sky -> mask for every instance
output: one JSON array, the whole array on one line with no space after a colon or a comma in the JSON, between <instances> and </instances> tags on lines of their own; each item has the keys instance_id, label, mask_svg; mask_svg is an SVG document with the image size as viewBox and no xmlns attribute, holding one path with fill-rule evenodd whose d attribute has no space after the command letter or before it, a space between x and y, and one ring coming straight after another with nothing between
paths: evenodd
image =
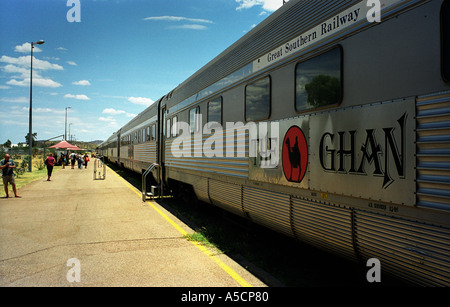
<instances>
[{"instance_id":1,"label":"sky","mask_svg":"<svg viewBox=\"0 0 450 307\"><path fill-rule=\"evenodd\" d=\"M31 42L46 41L41 45L35 45L33 50L32 129L38 140L52 139L61 140L65 133L78 141L105 140L143 110L173 89L261 22L282 5L283 0L0 0L0 145L9 140L14 144L24 142L29 129ZM67 132L65 127L67 107Z\"/></svg>"}]
</instances>

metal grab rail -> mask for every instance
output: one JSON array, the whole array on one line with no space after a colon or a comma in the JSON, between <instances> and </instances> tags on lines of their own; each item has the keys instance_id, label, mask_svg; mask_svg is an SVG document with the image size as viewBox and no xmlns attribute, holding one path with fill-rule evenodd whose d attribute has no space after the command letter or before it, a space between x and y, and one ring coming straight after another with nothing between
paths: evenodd
<instances>
[{"instance_id":1,"label":"metal grab rail","mask_svg":"<svg viewBox=\"0 0 450 307\"><path fill-rule=\"evenodd\" d=\"M102 161L102 157L98 157L94 162L94 171L93 178L94 180L101 179L99 180L104 180L106 176L106 166L104 162ZM97 164L99 168L103 168L103 172L102 173L99 169L98 174L98 179L97 176Z\"/></svg>"},{"instance_id":2,"label":"metal grab rail","mask_svg":"<svg viewBox=\"0 0 450 307\"><path fill-rule=\"evenodd\" d=\"M147 198L147 188L146 179L148 174L155 168L160 167L160 165L156 163L152 163L143 174L142 177L142 201L145 202ZM152 186L152 188L157 188L158 190L158 197L160 197L160 195L159 186ZM152 191L151 194L154 198L154 191Z\"/></svg>"}]
</instances>

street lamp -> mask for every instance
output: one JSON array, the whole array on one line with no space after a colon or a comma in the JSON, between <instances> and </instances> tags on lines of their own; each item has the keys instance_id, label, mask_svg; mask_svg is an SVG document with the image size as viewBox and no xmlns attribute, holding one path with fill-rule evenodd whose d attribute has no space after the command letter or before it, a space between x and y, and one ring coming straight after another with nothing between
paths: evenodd
<instances>
[{"instance_id":1,"label":"street lamp","mask_svg":"<svg viewBox=\"0 0 450 307\"><path fill-rule=\"evenodd\" d=\"M33 61L33 52L34 44L42 45L45 42L42 40L40 40L36 42L31 42L31 57L30 78L30 97L29 118L29 153L30 157L29 168L29 172L32 172L32 81Z\"/></svg>"},{"instance_id":2,"label":"street lamp","mask_svg":"<svg viewBox=\"0 0 450 307\"><path fill-rule=\"evenodd\" d=\"M67 142L67 110L71 108L70 106L68 107L66 107L65 110L65 133L64 138Z\"/></svg>"},{"instance_id":3,"label":"street lamp","mask_svg":"<svg viewBox=\"0 0 450 307\"><path fill-rule=\"evenodd\" d=\"M73 123L69 123L69 136L71 142L72 140L71 139L70 128Z\"/></svg>"}]
</instances>

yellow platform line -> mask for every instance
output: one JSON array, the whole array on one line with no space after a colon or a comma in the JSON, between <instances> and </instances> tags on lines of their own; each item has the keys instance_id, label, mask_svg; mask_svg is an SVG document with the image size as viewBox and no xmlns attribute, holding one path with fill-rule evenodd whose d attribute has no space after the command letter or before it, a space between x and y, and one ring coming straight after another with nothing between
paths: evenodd
<instances>
[{"instance_id":1,"label":"yellow platform line","mask_svg":"<svg viewBox=\"0 0 450 307\"><path fill-rule=\"evenodd\" d=\"M227 265L215 255L209 249L195 241L188 241L190 242L199 249L207 256L212 260L237 282L244 287L251 287L253 286L249 283L235 271ZM148 204L157 212L167 221L179 232L185 237L189 234L183 229L162 211L154 204L151 202L145 202ZM108 166L108 168L113 174L119 178L134 192L142 198L142 193L130 184L123 178L111 169Z\"/></svg>"}]
</instances>

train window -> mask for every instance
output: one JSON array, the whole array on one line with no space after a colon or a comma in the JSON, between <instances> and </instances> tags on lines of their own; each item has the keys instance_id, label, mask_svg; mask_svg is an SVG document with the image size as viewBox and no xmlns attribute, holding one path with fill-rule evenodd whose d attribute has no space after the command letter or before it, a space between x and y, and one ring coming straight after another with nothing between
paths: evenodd
<instances>
[{"instance_id":1,"label":"train window","mask_svg":"<svg viewBox=\"0 0 450 307\"><path fill-rule=\"evenodd\" d=\"M298 64L296 68L296 110L301 111L339 103L341 98L341 49L338 47L304 62Z\"/></svg>"},{"instance_id":2,"label":"train window","mask_svg":"<svg viewBox=\"0 0 450 307\"><path fill-rule=\"evenodd\" d=\"M154 140L156 139L156 125L152 125L151 130L151 139Z\"/></svg>"},{"instance_id":3,"label":"train window","mask_svg":"<svg viewBox=\"0 0 450 307\"><path fill-rule=\"evenodd\" d=\"M172 136L175 137L177 136L178 129L177 128L177 116L176 116L172 118L172 127L171 132L172 130Z\"/></svg>"},{"instance_id":4,"label":"train window","mask_svg":"<svg viewBox=\"0 0 450 307\"><path fill-rule=\"evenodd\" d=\"M245 92L245 115L246 121L254 121L267 119L270 117L271 99L271 84L270 75L264 78L247 85Z\"/></svg>"},{"instance_id":5,"label":"train window","mask_svg":"<svg viewBox=\"0 0 450 307\"><path fill-rule=\"evenodd\" d=\"M166 138L170 138L171 136L171 128L170 130L171 124L171 119L167 119L166 122Z\"/></svg>"},{"instance_id":6,"label":"train window","mask_svg":"<svg viewBox=\"0 0 450 307\"><path fill-rule=\"evenodd\" d=\"M200 109L198 105L197 107L190 110L189 112L190 128L190 132L192 133L200 131Z\"/></svg>"},{"instance_id":7,"label":"train window","mask_svg":"<svg viewBox=\"0 0 450 307\"><path fill-rule=\"evenodd\" d=\"M213 122L219 123L221 126L222 124L222 97L216 98L218 99L213 100L208 103L208 127L212 128L213 127L209 124Z\"/></svg>"},{"instance_id":8,"label":"train window","mask_svg":"<svg viewBox=\"0 0 450 307\"><path fill-rule=\"evenodd\" d=\"M441 28L442 34L442 71L445 81L450 82L450 0L445 0L442 8L441 15L442 20L441 24L442 30Z\"/></svg>"}]
</instances>

